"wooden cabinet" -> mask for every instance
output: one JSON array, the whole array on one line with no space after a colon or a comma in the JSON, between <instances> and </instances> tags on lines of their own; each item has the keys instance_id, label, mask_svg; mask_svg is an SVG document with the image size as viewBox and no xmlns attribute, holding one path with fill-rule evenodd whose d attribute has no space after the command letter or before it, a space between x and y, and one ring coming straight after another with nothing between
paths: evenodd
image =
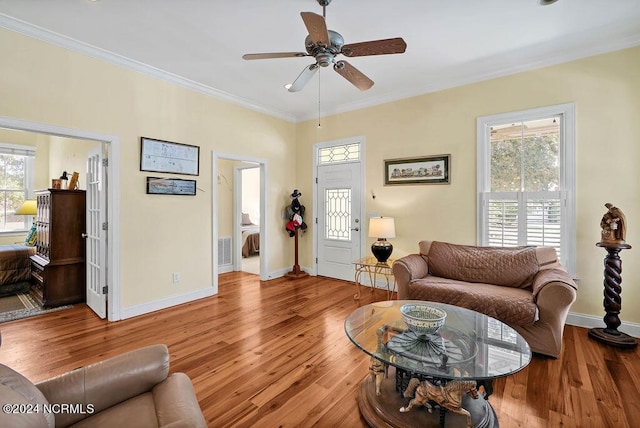
<instances>
[{"instance_id":1,"label":"wooden cabinet","mask_svg":"<svg viewBox=\"0 0 640 428\"><path fill-rule=\"evenodd\" d=\"M36 226L37 233L36 244L36 254L31 257L31 295L45 307L51 307L85 301L86 288L85 241L83 237L85 230L85 191L49 189L35 192L37 203Z\"/></svg>"}]
</instances>

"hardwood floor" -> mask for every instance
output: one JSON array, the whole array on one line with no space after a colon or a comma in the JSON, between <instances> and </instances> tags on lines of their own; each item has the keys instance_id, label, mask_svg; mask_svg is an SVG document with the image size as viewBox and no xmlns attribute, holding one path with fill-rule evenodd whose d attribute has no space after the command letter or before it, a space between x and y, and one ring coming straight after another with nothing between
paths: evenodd
<instances>
[{"instance_id":1,"label":"hardwood floor","mask_svg":"<svg viewBox=\"0 0 640 428\"><path fill-rule=\"evenodd\" d=\"M267 427L364 427L356 402L358 385L368 372L368 358L349 341L344 332L343 320L357 306L386 298L386 291L376 291L375 296L363 289L361 303L353 301L354 283L311 277L295 281L280 279L260 283L257 276L243 273L231 273L220 276L219 295L165 310L113 323L100 320L84 305L32 318L1 324L0 362L14 368L36 382L78 367L148 344L166 343L171 353L171 372L182 371L191 377L204 414L210 426ZM586 329L566 326L563 353L557 360L537 357L520 373L494 381L494 393L490 400L499 417L501 427L640 427L640 350L622 350L611 348L588 339Z\"/></svg>"}]
</instances>

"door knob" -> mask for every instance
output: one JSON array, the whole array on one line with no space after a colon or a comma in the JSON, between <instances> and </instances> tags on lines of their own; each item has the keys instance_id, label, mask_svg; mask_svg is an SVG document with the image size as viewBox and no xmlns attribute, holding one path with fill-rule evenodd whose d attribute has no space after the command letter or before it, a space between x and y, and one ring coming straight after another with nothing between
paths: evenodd
<instances>
[{"instance_id":1,"label":"door knob","mask_svg":"<svg viewBox=\"0 0 640 428\"><path fill-rule=\"evenodd\" d=\"M88 234L86 233L82 233L81 236L82 238L86 239L88 236Z\"/></svg>"},{"instance_id":2,"label":"door knob","mask_svg":"<svg viewBox=\"0 0 640 428\"><path fill-rule=\"evenodd\" d=\"M359 227L354 227L356 228L351 228L352 231L359 231Z\"/></svg>"}]
</instances>

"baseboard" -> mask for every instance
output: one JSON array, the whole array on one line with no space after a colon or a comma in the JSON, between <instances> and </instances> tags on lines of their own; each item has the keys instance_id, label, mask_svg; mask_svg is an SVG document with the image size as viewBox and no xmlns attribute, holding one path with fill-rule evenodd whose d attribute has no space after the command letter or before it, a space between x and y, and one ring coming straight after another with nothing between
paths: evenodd
<instances>
[{"instance_id":1,"label":"baseboard","mask_svg":"<svg viewBox=\"0 0 640 428\"><path fill-rule=\"evenodd\" d=\"M146 303L123 308L121 311L121 319L131 318L137 316L189 302L214 295L212 286L204 289L172 296L151 302Z\"/></svg>"},{"instance_id":2,"label":"baseboard","mask_svg":"<svg viewBox=\"0 0 640 428\"><path fill-rule=\"evenodd\" d=\"M230 264L226 265L219 265L218 268L218 272L219 274L231 272L233 271L233 264Z\"/></svg>"},{"instance_id":3,"label":"baseboard","mask_svg":"<svg viewBox=\"0 0 640 428\"><path fill-rule=\"evenodd\" d=\"M598 317L590 315L570 312L567 317L567 324L586 328L605 327L603 317ZM618 330L634 337L640 338L640 324L636 323L626 322L623 321Z\"/></svg>"}]
</instances>

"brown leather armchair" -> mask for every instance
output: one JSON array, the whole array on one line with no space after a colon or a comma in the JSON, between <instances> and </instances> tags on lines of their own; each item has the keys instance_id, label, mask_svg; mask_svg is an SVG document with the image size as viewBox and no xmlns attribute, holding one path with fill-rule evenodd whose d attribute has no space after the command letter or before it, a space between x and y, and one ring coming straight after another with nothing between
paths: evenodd
<instances>
[{"instance_id":1,"label":"brown leather armchair","mask_svg":"<svg viewBox=\"0 0 640 428\"><path fill-rule=\"evenodd\" d=\"M0 426L5 427L134 427L206 427L191 381L184 373L169 374L169 354L166 345L154 345L135 350L64 374L34 385L22 375L10 368L0 364L0 401L3 406L0 416Z\"/></svg>"}]
</instances>

